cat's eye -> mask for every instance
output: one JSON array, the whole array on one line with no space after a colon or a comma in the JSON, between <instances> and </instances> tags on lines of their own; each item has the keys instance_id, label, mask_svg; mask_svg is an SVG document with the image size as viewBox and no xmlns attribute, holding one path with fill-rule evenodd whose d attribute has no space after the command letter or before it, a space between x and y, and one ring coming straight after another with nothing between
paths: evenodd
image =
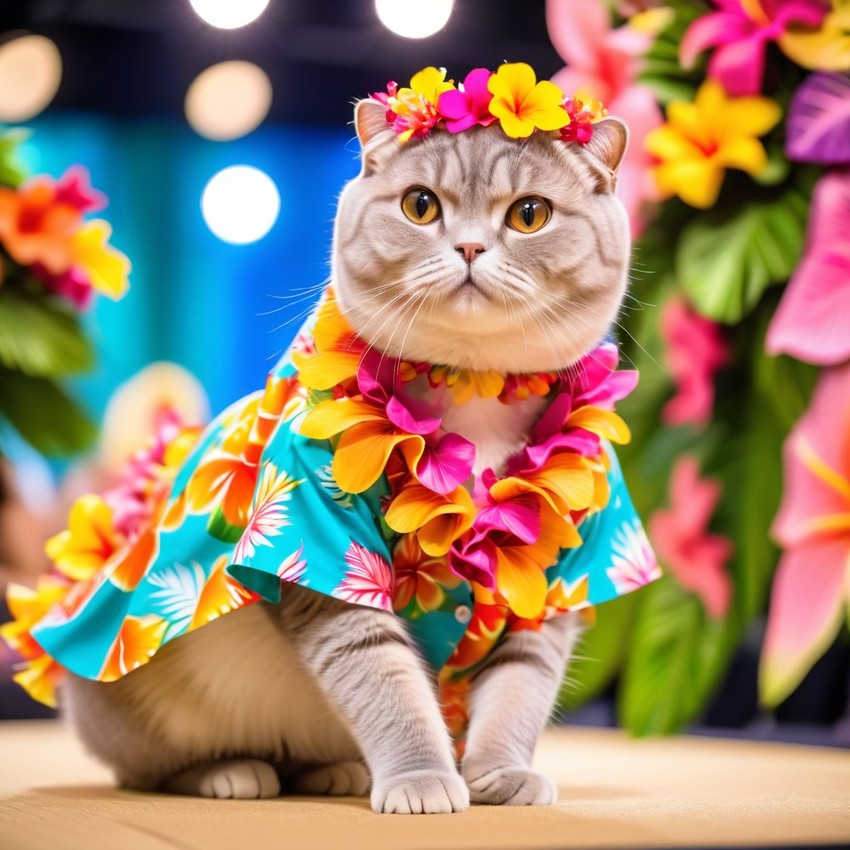
<instances>
[{"instance_id":1,"label":"cat's eye","mask_svg":"<svg viewBox=\"0 0 850 850\"><path fill-rule=\"evenodd\" d=\"M440 213L440 206L436 195L426 188L418 187L410 190L405 194L402 200L402 209L406 217L414 223L422 225L429 224L438 218Z\"/></svg>"},{"instance_id":2,"label":"cat's eye","mask_svg":"<svg viewBox=\"0 0 850 850\"><path fill-rule=\"evenodd\" d=\"M551 216L551 209L547 202L537 197L524 197L514 202L509 209L506 219L508 226L521 233L528 234L536 232L546 225Z\"/></svg>"}]
</instances>

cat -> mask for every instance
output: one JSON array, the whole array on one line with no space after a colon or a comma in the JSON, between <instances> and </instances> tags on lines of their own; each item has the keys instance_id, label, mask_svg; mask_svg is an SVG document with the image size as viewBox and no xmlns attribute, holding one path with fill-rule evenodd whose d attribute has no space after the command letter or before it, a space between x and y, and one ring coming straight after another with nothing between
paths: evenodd
<instances>
[{"instance_id":1,"label":"cat","mask_svg":"<svg viewBox=\"0 0 850 850\"><path fill-rule=\"evenodd\" d=\"M162 647L145 666L111 683L69 676L62 694L63 707L90 751L112 767L122 787L224 798L266 798L286 791L337 795L370 793L373 811L391 813L461 812L471 804L552 804L557 796L553 782L530 767L535 746L550 713L582 627L576 612L556 616L537 630L510 632L471 679L470 725L459 769L428 671L402 620L394 614L336 600L296 585L286 585L279 604L261 601L222 617ZM476 127L456 135L441 131L402 145L387 122L385 105L368 98L355 107L355 125L362 152L362 171L342 191L335 223L331 277L340 309L360 337L387 356L501 373L555 372L572 366L604 338L625 296L630 247L625 212L615 196L615 174L627 144L627 128L613 117L598 121L588 145L566 144L555 133L537 132L525 140L510 139L496 128ZM523 402L505 405L490 397L447 408L444 424L476 445L476 473L488 467L498 470L522 445L548 402L533 394Z\"/></svg>"}]
</instances>

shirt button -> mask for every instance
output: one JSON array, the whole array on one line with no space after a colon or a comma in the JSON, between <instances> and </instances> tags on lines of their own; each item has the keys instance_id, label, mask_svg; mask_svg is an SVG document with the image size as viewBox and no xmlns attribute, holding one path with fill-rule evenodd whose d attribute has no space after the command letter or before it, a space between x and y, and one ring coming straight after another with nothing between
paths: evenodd
<instances>
[{"instance_id":1,"label":"shirt button","mask_svg":"<svg viewBox=\"0 0 850 850\"><path fill-rule=\"evenodd\" d=\"M462 624L466 624L470 622L472 618L472 610L467 605L460 605L455 609L454 614L456 620Z\"/></svg>"}]
</instances>

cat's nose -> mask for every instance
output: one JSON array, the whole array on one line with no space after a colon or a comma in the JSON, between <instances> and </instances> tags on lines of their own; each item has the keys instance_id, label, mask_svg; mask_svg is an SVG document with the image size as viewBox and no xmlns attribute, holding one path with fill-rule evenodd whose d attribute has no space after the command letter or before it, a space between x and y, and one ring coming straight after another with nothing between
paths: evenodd
<instances>
[{"instance_id":1,"label":"cat's nose","mask_svg":"<svg viewBox=\"0 0 850 850\"><path fill-rule=\"evenodd\" d=\"M467 262L471 264L477 257L479 255L485 251L485 247L478 243L462 243L455 246L455 250L462 254Z\"/></svg>"}]
</instances>

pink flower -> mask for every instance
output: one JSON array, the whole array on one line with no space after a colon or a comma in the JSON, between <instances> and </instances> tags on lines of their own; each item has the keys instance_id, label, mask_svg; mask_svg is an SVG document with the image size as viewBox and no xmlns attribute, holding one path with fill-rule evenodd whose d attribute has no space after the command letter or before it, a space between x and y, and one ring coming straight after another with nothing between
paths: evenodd
<instances>
[{"instance_id":1,"label":"pink flower","mask_svg":"<svg viewBox=\"0 0 850 850\"><path fill-rule=\"evenodd\" d=\"M680 47L680 60L685 68L690 68L700 53L710 47L715 48L708 66L709 76L719 81L730 96L756 95L761 91L764 71L767 42L779 40L791 24L800 24L810 27L819 27L828 9L825 0L713 0L717 10L697 19L685 34Z\"/></svg>"},{"instance_id":2,"label":"pink flower","mask_svg":"<svg viewBox=\"0 0 850 850\"><path fill-rule=\"evenodd\" d=\"M768 329L766 348L769 354L787 353L799 359L818 365L838 364L850 358L850 229L850 170L831 172L821 178L815 188L807 234L807 247L803 258L790 282Z\"/></svg>"},{"instance_id":3,"label":"pink flower","mask_svg":"<svg viewBox=\"0 0 850 850\"><path fill-rule=\"evenodd\" d=\"M823 371L808 411L792 430L784 447L785 486L782 503L773 526L773 535L785 549L774 579L760 672L760 688L763 701L771 706L783 701L797 686L813 664L833 642L844 620L847 590L850 585L850 363Z\"/></svg>"},{"instance_id":4,"label":"pink flower","mask_svg":"<svg viewBox=\"0 0 850 850\"><path fill-rule=\"evenodd\" d=\"M720 495L720 485L716 482L699 478L698 462L693 456L681 456L674 466L670 487L671 509L655 511L649 522L649 531L663 564L668 567L681 585L699 596L709 616L716 619L725 616L730 604L732 588L729 575L725 567L733 551L732 542L725 537L709 533L707 527Z\"/></svg>"},{"instance_id":5,"label":"pink flower","mask_svg":"<svg viewBox=\"0 0 850 850\"><path fill-rule=\"evenodd\" d=\"M658 192L650 173L653 160L644 149L644 140L651 131L663 123L663 116L651 90L635 81L641 66L641 58L651 45L652 35L626 25L612 30L609 12L599 0L547 0L546 10L548 30L554 46L568 66L553 76L553 81L566 93L601 102L611 115L621 118L629 127L630 143L618 171L617 193L627 210L633 238L642 233L645 224L642 209L644 202L657 200Z\"/></svg>"},{"instance_id":6,"label":"pink flower","mask_svg":"<svg viewBox=\"0 0 850 850\"><path fill-rule=\"evenodd\" d=\"M720 326L695 312L681 299L671 299L664 308L661 319L661 332L666 345L666 362L676 385L676 395L665 405L661 416L665 424L674 426L688 423L704 427L710 422L714 401L713 377L716 371L726 364L729 358L729 346L724 337Z\"/></svg>"},{"instance_id":7,"label":"pink flower","mask_svg":"<svg viewBox=\"0 0 850 850\"><path fill-rule=\"evenodd\" d=\"M345 555L345 562L349 567L342 582L333 592L334 596L345 601L392 611L393 579L391 568L385 559L352 540L351 544Z\"/></svg>"},{"instance_id":8,"label":"pink flower","mask_svg":"<svg viewBox=\"0 0 850 850\"><path fill-rule=\"evenodd\" d=\"M577 98L571 97L565 100L564 107L570 118L570 123L561 129L561 138L567 142L576 142L583 145L589 143L592 137L593 129L592 123L596 116L593 110L581 100Z\"/></svg>"},{"instance_id":9,"label":"pink flower","mask_svg":"<svg viewBox=\"0 0 850 850\"><path fill-rule=\"evenodd\" d=\"M488 89L488 82L492 74L487 68L476 68L467 75L460 89L453 89L440 94L436 109L446 119L445 125L448 132L457 133L466 130L475 125L488 126L496 120L496 116L490 113L489 106L493 96Z\"/></svg>"}]
</instances>

